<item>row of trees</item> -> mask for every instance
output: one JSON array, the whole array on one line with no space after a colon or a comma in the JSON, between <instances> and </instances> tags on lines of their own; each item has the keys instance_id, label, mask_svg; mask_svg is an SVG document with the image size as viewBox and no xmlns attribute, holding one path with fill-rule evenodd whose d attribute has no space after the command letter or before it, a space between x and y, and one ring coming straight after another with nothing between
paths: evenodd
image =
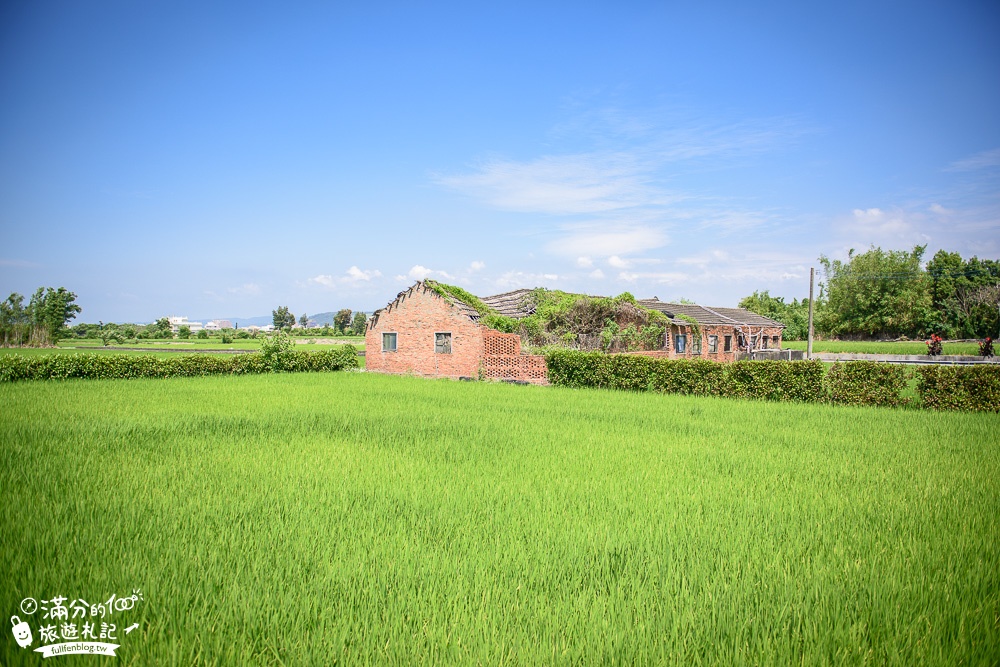
<instances>
[{"instance_id":1,"label":"row of trees","mask_svg":"<svg viewBox=\"0 0 1000 667\"><path fill-rule=\"evenodd\" d=\"M22 294L11 293L8 298L0 304L0 345L5 347L16 346L45 346L52 345L66 333L66 325L81 311L81 307L75 303L76 294L61 287L56 289L39 287L26 305Z\"/></svg>"},{"instance_id":2,"label":"row of trees","mask_svg":"<svg viewBox=\"0 0 1000 667\"><path fill-rule=\"evenodd\" d=\"M363 312L352 313L351 309L340 309L333 318L333 333L341 335L345 334L364 335L367 322L367 318ZM272 311L273 325L276 330L290 330L296 323L295 315L289 311L288 306L281 306ZM304 312L298 319L299 325L305 328L310 320Z\"/></svg>"},{"instance_id":3,"label":"row of trees","mask_svg":"<svg viewBox=\"0 0 1000 667\"><path fill-rule=\"evenodd\" d=\"M996 337L1000 328L1000 260L965 259L958 254L941 250L925 265L922 260L927 246L916 246L910 251L887 251L875 246L860 255L851 250L846 261L820 257L823 275L814 309L814 327L818 335L826 337L857 338L895 338L904 336L922 339L934 334L946 338L975 338ZM807 336L809 299L787 301L760 291L741 300L739 306L786 324L785 339L800 340Z\"/></svg>"}]
</instances>

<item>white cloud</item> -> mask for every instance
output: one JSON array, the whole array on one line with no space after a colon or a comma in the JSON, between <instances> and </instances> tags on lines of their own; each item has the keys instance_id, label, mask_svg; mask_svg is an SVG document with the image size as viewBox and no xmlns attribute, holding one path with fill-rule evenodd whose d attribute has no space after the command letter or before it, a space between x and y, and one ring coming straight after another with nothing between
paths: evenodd
<instances>
[{"instance_id":1,"label":"white cloud","mask_svg":"<svg viewBox=\"0 0 1000 667\"><path fill-rule=\"evenodd\" d=\"M627 254L661 247L669 241L666 234L655 228L643 226L621 226L609 229L605 226L591 225L581 225L566 229L562 238L551 241L546 247L550 252L560 255L591 257L609 257L615 255L619 256Z\"/></svg>"},{"instance_id":2,"label":"white cloud","mask_svg":"<svg viewBox=\"0 0 1000 667\"><path fill-rule=\"evenodd\" d=\"M470 270L474 272L479 271L485 268L485 263L481 261L473 261L470 265Z\"/></svg>"},{"instance_id":3,"label":"white cloud","mask_svg":"<svg viewBox=\"0 0 1000 667\"><path fill-rule=\"evenodd\" d=\"M228 288L228 292L233 294L254 296L260 294L261 290L260 286L254 283L246 283L238 287Z\"/></svg>"},{"instance_id":4,"label":"white cloud","mask_svg":"<svg viewBox=\"0 0 1000 667\"><path fill-rule=\"evenodd\" d=\"M310 283L314 283L325 287L330 288L334 287L335 283L334 276L327 274L321 274L307 280Z\"/></svg>"},{"instance_id":5,"label":"white cloud","mask_svg":"<svg viewBox=\"0 0 1000 667\"><path fill-rule=\"evenodd\" d=\"M547 287L551 287L553 283L559 280L559 275L550 273L530 273L519 271L508 271L503 274L493 282L497 287L506 290L510 290L524 288Z\"/></svg>"},{"instance_id":6,"label":"white cloud","mask_svg":"<svg viewBox=\"0 0 1000 667\"><path fill-rule=\"evenodd\" d=\"M16 259L4 259L0 258L0 266L4 267L19 268L40 268L42 265L32 262Z\"/></svg>"},{"instance_id":7,"label":"white cloud","mask_svg":"<svg viewBox=\"0 0 1000 667\"><path fill-rule=\"evenodd\" d=\"M346 285L351 286L369 282L373 279L383 276L380 271L376 269L370 270L363 270L356 266L352 266L346 270L344 275L338 277L328 274L321 274L308 279L306 284L311 284L318 285L327 289L334 289L339 285Z\"/></svg>"},{"instance_id":8,"label":"white cloud","mask_svg":"<svg viewBox=\"0 0 1000 667\"><path fill-rule=\"evenodd\" d=\"M528 162L492 160L483 163L470 174L437 177L439 184L465 193L500 209L535 213L539 212L560 215L601 213L657 203L664 204L672 199L646 182L649 168L636 153L624 151L540 157Z\"/></svg>"},{"instance_id":9,"label":"white cloud","mask_svg":"<svg viewBox=\"0 0 1000 667\"><path fill-rule=\"evenodd\" d=\"M593 266L593 260L589 257L583 256L577 258L576 263L578 267L585 268L589 268Z\"/></svg>"},{"instance_id":10,"label":"white cloud","mask_svg":"<svg viewBox=\"0 0 1000 667\"><path fill-rule=\"evenodd\" d=\"M937 203L933 203L929 206L928 210L935 214L942 215L949 215L954 212Z\"/></svg>"},{"instance_id":11,"label":"white cloud","mask_svg":"<svg viewBox=\"0 0 1000 667\"><path fill-rule=\"evenodd\" d=\"M412 280L422 280L426 278L433 278L438 277L446 279L453 279L453 276L442 270L435 270L419 265L414 265L409 271L406 277Z\"/></svg>"},{"instance_id":12,"label":"white cloud","mask_svg":"<svg viewBox=\"0 0 1000 667\"><path fill-rule=\"evenodd\" d=\"M1000 148L980 152L952 163L948 167L947 171L972 171L1000 166Z\"/></svg>"},{"instance_id":13,"label":"white cloud","mask_svg":"<svg viewBox=\"0 0 1000 667\"><path fill-rule=\"evenodd\" d=\"M342 278L342 282L350 282L355 283L361 281L369 282L374 278L381 277L381 272L377 270L362 270L355 266L351 266L346 272L346 277Z\"/></svg>"},{"instance_id":14,"label":"white cloud","mask_svg":"<svg viewBox=\"0 0 1000 667\"><path fill-rule=\"evenodd\" d=\"M607 260L608 265L614 268L625 269L630 267L631 263L628 261L623 259L616 255L611 255Z\"/></svg>"},{"instance_id":15,"label":"white cloud","mask_svg":"<svg viewBox=\"0 0 1000 667\"><path fill-rule=\"evenodd\" d=\"M593 271L588 276L595 279L601 279L605 278L605 274L602 270L598 268Z\"/></svg>"}]
</instances>

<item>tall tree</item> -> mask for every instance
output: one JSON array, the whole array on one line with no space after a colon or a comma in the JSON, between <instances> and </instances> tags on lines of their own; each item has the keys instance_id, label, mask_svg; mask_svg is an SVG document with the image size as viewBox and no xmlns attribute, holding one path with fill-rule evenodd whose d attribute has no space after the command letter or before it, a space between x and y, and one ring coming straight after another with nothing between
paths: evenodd
<instances>
[{"instance_id":1,"label":"tall tree","mask_svg":"<svg viewBox=\"0 0 1000 667\"><path fill-rule=\"evenodd\" d=\"M31 340L33 344L47 345L55 343L63 334L68 322L83 310L75 303L76 295L62 287L57 289L40 287L32 297L28 307L32 327Z\"/></svg>"},{"instance_id":2,"label":"tall tree","mask_svg":"<svg viewBox=\"0 0 1000 667\"><path fill-rule=\"evenodd\" d=\"M299 318L299 323L302 328L306 328L308 324L308 317L306 313L303 313Z\"/></svg>"},{"instance_id":3,"label":"tall tree","mask_svg":"<svg viewBox=\"0 0 1000 667\"><path fill-rule=\"evenodd\" d=\"M0 303L0 335L2 346L20 346L26 343L29 335L30 319L28 312L24 305L24 296L13 292L4 302Z\"/></svg>"},{"instance_id":4,"label":"tall tree","mask_svg":"<svg viewBox=\"0 0 1000 667\"><path fill-rule=\"evenodd\" d=\"M351 325L351 332L356 335L364 335L366 330L367 318L365 314L359 311L355 313Z\"/></svg>"},{"instance_id":5,"label":"tall tree","mask_svg":"<svg viewBox=\"0 0 1000 667\"><path fill-rule=\"evenodd\" d=\"M288 329L295 325L295 317L286 306L279 306L278 309L272 311L274 328L277 330Z\"/></svg>"},{"instance_id":6,"label":"tall tree","mask_svg":"<svg viewBox=\"0 0 1000 667\"><path fill-rule=\"evenodd\" d=\"M352 313L351 309L341 309L334 315L334 329L339 333L345 333L350 325L351 321Z\"/></svg>"},{"instance_id":7,"label":"tall tree","mask_svg":"<svg viewBox=\"0 0 1000 667\"><path fill-rule=\"evenodd\" d=\"M847 262L820 257L825 276L826 303L818 318L820 330L833 335L879 337L906 335L921 336L934 328L935 319L927 278L920 263L927 246L915 246L912 251L886 251L873 246L867 252L856 255L851 249Z\"/></svg>"}]
</instances>

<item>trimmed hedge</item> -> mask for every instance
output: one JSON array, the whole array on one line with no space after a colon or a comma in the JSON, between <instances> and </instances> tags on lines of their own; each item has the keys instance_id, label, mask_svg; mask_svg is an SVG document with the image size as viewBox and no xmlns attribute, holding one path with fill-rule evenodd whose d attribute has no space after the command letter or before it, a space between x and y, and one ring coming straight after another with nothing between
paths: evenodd
<instances>
[{"instance_id":1,"label":"trimmed hedge","mask_svg":"<svg viewBox=\"0 0 1000 667\"><path fill-rule=\"evenodd\" d=\"M236 375L259 374L277 371L300 372L336 371L358 367L357 352L353 346L345 345L337 349L314 352L293 351L282 355L280 367L268 363L260 353L229 355L186 355L163 359L144 354L57 354L28 357L14 354L0 356L0 382L77 378L96 379L118 379L184 377L231 374Z\"/></svg>"},{"instance_id":2,"label":"trimmed hedge","mask_svg":"<svg viewBox=\"0 0 1000 667\"><path fill-rule=\"evenodd\" d=\"M852 361L845 363L835 363L825 378L830 402L838 404L888 406L894 407L906 404L901 394L906 388L909 375L903 366L869 361Z\"/></svg>"},{"instance_id":3,"label":"trimmed hedge","mask_svg":"<svg viewBox=\"0 0 1000 667\"><path fill-rule=\"evenodd\" d=\"M1000 366L991 364L971 366L926 366L918 369L918 377L917 390L925 407L940 410L962 410L992 412L1000 412Z\"/></svg>"},{"instance_id":4,"label":"trimmed hedge","mask_svg":"<svg viewBox=\"0 0 1000 667\"><path fill-rule=\"evenodd\" d=\"M899 407L910 404L932 409L998 412L1000 408L1000 365L956 366L927 366L917 369L919 403L902 397L913 371L899 365L867 361L855 361L834 364L827 374L820 361L742 361L726 364L702 360L675 360L628 354L610 355L599 352L588 353L570 350L555 350L546 354L550 384L572 387L595 387L636 391L706 395L773 401L829 402L837 404Z\"/></svg>"},{"instance_id":5,"label":"trimmed hedge","mask_svg":"<svg viewBox=\"0 0 1000 667\"><path fill-rule=\"evenodd\" d=\"M818 401L824 398L823 367L820 362L743 361L727 364L703 360L681 360L659 359L642 355L590 353L567 350L558 350L547 353L548 378L551 384L573 387L597 387L624 390L720 396L781 401Z\"/></svg>"}]
</instances>

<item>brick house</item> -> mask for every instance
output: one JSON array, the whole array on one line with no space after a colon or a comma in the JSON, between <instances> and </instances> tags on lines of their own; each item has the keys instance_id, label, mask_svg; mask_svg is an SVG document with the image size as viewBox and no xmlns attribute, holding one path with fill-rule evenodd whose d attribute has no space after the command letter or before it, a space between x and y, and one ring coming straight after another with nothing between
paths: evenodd
<instances>
[{"instance_id":1,"label":"brick house","mask_svg":"<svg viewBox=\"0 0 1000 667\"><path fill-rule=\"evenodd\" d=\"M662 302L654 298L637 301L641 306L661 312L669 318L671 323L666 335L663 353L654 353L669 358L700 358L726 362L735 360L739 354L755 353L765 350L781 350L783 324L741 308L712 308L691 304L678 304ZM697 334L691 320L697 323Z\"/></svg>"},{"instance_id":2,"label":"brick house","mask_svg":"<svg viewBox=\"0 0 1000 667\"><path fill-rule=\"evenodd\" d=\"M456 378L486 378L542 384L547 383L547 370L543 356L521 354L520 337L516 334L501 333L480 323L480 314L471 306L456 298L443 296L424 281L419 281L371 316L366 327L366 370L377 372ZM521 311L522 296L528 290L520 290L481 299L491 308L503 315L516 318L528 314Z\"/></svg>"}]
</instances>

